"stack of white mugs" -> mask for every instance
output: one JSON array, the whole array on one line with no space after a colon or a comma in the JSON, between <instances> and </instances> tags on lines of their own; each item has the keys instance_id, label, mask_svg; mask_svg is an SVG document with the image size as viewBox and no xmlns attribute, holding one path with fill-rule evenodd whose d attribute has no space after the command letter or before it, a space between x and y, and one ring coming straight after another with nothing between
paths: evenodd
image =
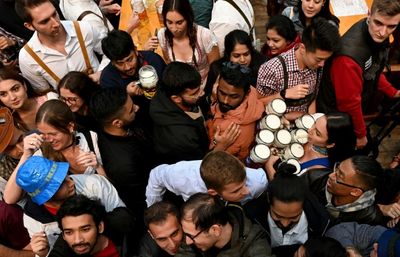
<instances>
[{"instance_id":1,"label":"stack of white mugs","mask_svg":"<svg viewBox=\"0 0 400 257\"><path fill-rule=\"evenodd\" d=\"M304 150L303 145L307 143L308 139L308 130L314 125L315 121L311 115L305 114L295 120L294 124L283 124L282 117L286 110L286 103L281 99L274 99L267 105L265 110L267 115L260 120L258 126L259 130L256 136L256 144L252 149L249 157L252 162L257 163L265 163L272 154L272 148L279 155L282 160L292 164L300 171L300 165L298 160L304 155Z\"/></svg>"}]
</instances>

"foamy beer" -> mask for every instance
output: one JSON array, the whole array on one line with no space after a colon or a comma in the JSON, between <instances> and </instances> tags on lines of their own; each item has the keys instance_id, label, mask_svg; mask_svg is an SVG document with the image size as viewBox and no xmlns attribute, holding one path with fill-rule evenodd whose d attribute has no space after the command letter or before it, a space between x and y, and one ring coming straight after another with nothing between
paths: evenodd
<instances>
[{"instance_id":1,"label":"foamy beer","mask_svg":"<svg viewBox=\"0 0 400 257\"><path fill-rule=\"evenodd\" d=\"M285 112L287 107L285 102L281 99L278 98L273 100L266 106L266 110L265 110L267 114L275 114L279 116L282 116Z\"/></svg>"},{"instance_id":2,"label":"foamy beer","mask_svg":"<svg viewBox=\"0 0 400 257\"><path fill-rule=\"evenodd\" d=\"M270 145L274 142L274 133L271 131L267 129L261 129L257 134L255 139L258 144L265 144L269 146Z\"/></svg>"},{"instance_id":3,"label":"foamy beer","mask_svg":"<svg viewBox=\"0 0 400 257\"><path fill-rule=\"evenodd\" d=\"M256 144L258 145L254 146L250 152L250 159L255 163L265 163L268 159L269 158L271 153L270 149L267 145L263 144Z\"/></svg>"},{"instance_id":4,"label":"foamy beer","mask_svg":"<svg viewBox=\"0 0 400 257\"><path fill-rule=\"evenodd\" d=\"M274 145L278 148L284 148L289 145L292 139L291 135L289 131L285 129L281 129L275 132L275 136Z\"/></svg>"},{"instance_id":5,"label":"foamy beer","mask_svg":"<svg viewBox=\"0 0 400 257\"><path fill-rule=\"evenodd\" d=\"M301 129L296 129L291 131L292 141L293 142L302 144L306 144L308 141L308 133L305 129L299 128Z\"/></svg>"},{"instance_id":6,"label":"foamy beer","mask_svg":"<svg viewBox=\"0 0 400 257\"><path fill-rule=\"evenodd\" d=\"M301 128L307 130L311 128L314 124L315 122L314 118L310 115L309 114L305 114L295 120L295 124L297 128Z\"/></svg>"},{"instance_id":7,"label":"foamy beer","mask_svg":"<svg viewBox=\"0 0 400 257\"><path fill-rule=\"evenodd\" d=\"M298 175L299 175L299 174L301 170L301 166L298 160L294 159L290 159L286 160L286 163L291 164L296 167L296 172L293 174Z\"/></svg>"},{"instance_id":8,"label":"foamy beer","mask_svg":"<svg viewBox=\"0 0 400 257\"><path fill-rule=\"evenodd\" d=\"M300 159L304 154L304 149L302 145L298 143L293 143L291 144L285 148L283 158L286 160L294 158L295 159Z\"/></svg>"},{"instance_id":9,"label":"foamy beer","mask_svg":"<svg viewBox=\"0 0 400 257\"><path fill-rule=\"evenodd\" d=\"M275 114L269 114L260 120L259 125L260 129L267 129L273 131L274 131L280 128L281 124L281 121L279 116Z\"/></svg>"},{"instance_id":10,"label":"foamy beer","mask_svg":"<svg viewBox=\"0 0 400 257\"><path fill-rule=\"evenodd\" d=\"M139 79L142 87L144 91L144 96L149 99L151 99L154 95L156 91L156 87L158 80L157 72L156 71L154 67L150 65L146 65L142 67L141 67L139 71Z\"/></svg>"}]
</instances>

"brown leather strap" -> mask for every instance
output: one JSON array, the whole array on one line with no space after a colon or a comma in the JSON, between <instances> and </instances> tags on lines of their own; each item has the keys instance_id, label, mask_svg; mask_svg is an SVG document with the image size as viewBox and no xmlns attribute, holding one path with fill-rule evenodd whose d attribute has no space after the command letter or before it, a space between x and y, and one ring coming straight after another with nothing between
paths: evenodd
<instances>
[{"instance_id":1,"label":"brown leather strap","mask_svg":"<svg viewBox=\"0 0 400 257\"><path fill-rule=\"evenodd\" d=\"M43 61L40 58L32 49L27 43L26 45L25 43L24 48L38 64L40 66L58 83L59 83L60 79Z\"/></svg>"},{"instance_id":2,"label":"brown leather strap","mask_svg":"<svg viewBox=\"0 0 400 257\"><path fill-rule=\"evenodd\" d=\"M103 16L101 16L94 12L89 10L85 10L87 11L82 12L77 19L77 21L81 21L84 17L90 14L92 14L98 17L102 20L104 24L107 29L108 32L110 32L109 29L107 19L103 13L101 11L102 15Z\"/></svg>"},{"instance_id":3,"label":"brown leather strap","mask_svg":"<svg viewBox=\"0 0 400 257\"><path fill-rule=\"evenodd\" d=\"M87 74L91 74L93 73L93 69L90 63L89 57L87 51L83 38L79 23L78 21L73 21L73 22L78 39L79 43L84 59L86 66L86 72Z\"/></svg>"}]
</instances>

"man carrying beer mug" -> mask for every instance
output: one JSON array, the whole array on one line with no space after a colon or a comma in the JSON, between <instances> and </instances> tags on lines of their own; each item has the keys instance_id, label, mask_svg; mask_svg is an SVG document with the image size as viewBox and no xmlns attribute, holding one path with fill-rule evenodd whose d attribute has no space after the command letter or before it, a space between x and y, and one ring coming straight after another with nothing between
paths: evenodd
<instances>
[{"instance_id":1,"label":"man carrying beer mug","mask_svg":"<svg viewBox=\"0 0 400 257\"><path fill-rule=\"evenodd\" d=\"M143 94L143 89L138 85L139 77L139 70L142 66L149 65L153 66L156 71L158 78L161 78L165 66L165 62L158 54L151 51L137 51L131 36L127 32L119 30L112 30L102 41L102 48L104 53L111 61L104 69L100 79L100 84L102 88L113 87L121 87L125 88L130 96L137 96Z\"/></svg>"},{"instance_id":2,"label":"man carrying beer mug","mask_svg":"<svg viewBox=\"0 0 400 257\"><path fill-rule=\"evenodd\" d=\"M339 45L340 36L337 27L333 25L325 19L320 18L313 21L313 23L304 30L302 37L302 41L297 48L294 48L279 56L274 58L263 64L260 68L256 88L264 102L268 103L274 99L279 98L284 99L287 106L285 118L291 121L305 113L315 113L316 109L315 104L316 95L321 81L322 69L326 61L333 53Z\"/></svg>"}]
</instances>

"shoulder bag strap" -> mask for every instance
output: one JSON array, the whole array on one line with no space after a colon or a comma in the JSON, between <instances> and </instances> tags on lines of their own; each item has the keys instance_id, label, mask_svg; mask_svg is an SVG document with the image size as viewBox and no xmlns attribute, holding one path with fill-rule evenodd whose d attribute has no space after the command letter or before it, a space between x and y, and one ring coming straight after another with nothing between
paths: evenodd
<instances>
[{"instance_id":1,"label":"shoulder bag strap","mask_svg":"<svg viewBox=\"0 0 400 257\"><path fill-rule=\"evenodd\" d=\"M86 46L85 46L82 34L79 23L78 21L73 21L73 22L78 39L85 62L87 70L86 71L87 74L91 74L93 73L93 69L90 63L90 62L87 51Z\"/></svg>"},{"instance_id":2,"label":"shoulder bag strap","mask_svg":"<svg viewBox=\"0 0 400 257\"><path fill-rule=\"evenodd\" d=\"M250 28L250 32L251 34L254 27L250 25L251 24L248 18L247 17L237 4L232 0L224 0L226 1L232 5L241 15L242 16L249 27Z\"/></svg>"},{"instance_id":3,"label":"shoulder bag strap","mask_svg":"<svg viewBox=\"0 0 400 257\"><path fill-rule=\"evenodd\" d=\"M26 45L25 43L24 48L38 64L40 66L58 83L59 83L60 79L43 61L40 58L32 49L27 43Z\"/></svg>"},{"instance_id":4,"label":"shoulder bag strap","mask_svg":"<svg viewBox=\"0 0 400 257\"><path fill-rule=\"evenodd\" d=\"M94 12L89 10L85 10L87 11L82 12L77 19L77 21L81 21L84 17L90 14L92 14L98 17L102 20L104 24L107 29L108 32L110 32L108 26L107 19L103 13L101 11L102 15L103 16L101 16Z\"/></svg>"},{"instance_id":5,"label":"shoulder bag strap","mask_svg":"<svg viewBox=\"0 0 400 257\"><path fill-rule=\"evenodd\" d=\"M281 63L283 68L284 78L284 89L287 89L288 87L288 74L286 65L285 61L282 56L278 55L277 57Z\"/></svg>"}]
</instances>

